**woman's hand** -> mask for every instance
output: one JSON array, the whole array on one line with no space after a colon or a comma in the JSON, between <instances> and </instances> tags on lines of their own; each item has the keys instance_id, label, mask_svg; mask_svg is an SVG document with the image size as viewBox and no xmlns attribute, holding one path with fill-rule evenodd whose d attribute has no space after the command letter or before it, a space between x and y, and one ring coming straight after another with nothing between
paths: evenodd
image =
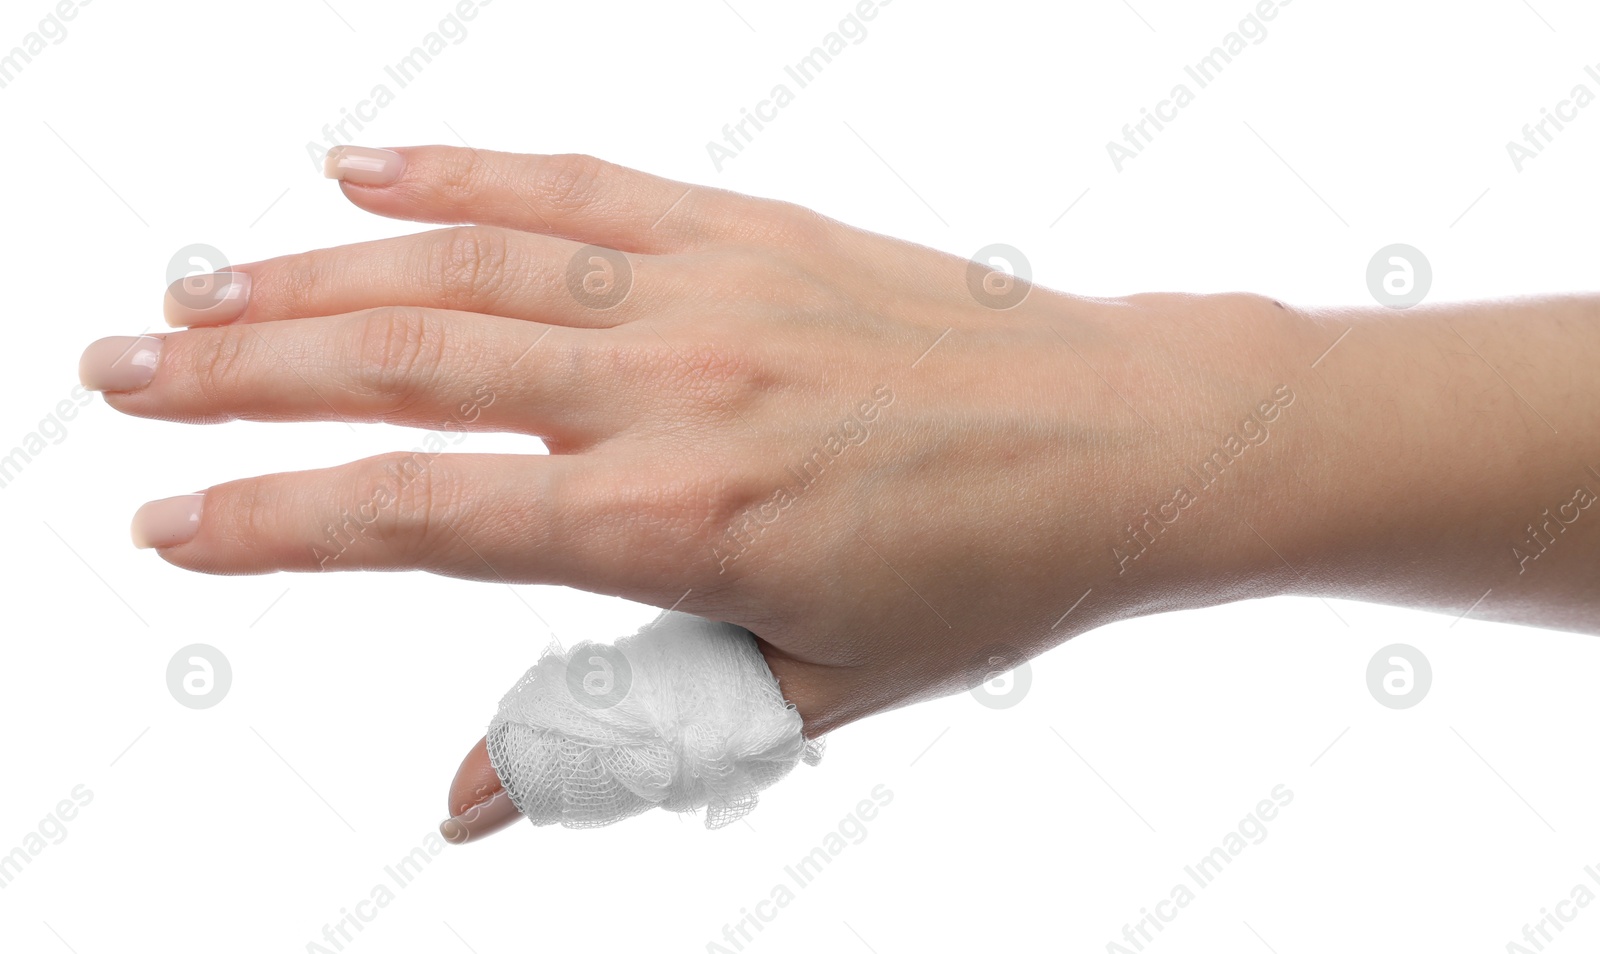
<instances>
[{"instance_id":1,"label":"woman's hand","mask_svg":"<svg viewBox=\"0 0 1600 954\"><path fill-rule=\"evenodd\" d=\"M736 623L751 630L813 737L871 713L960 690L1082 631L1127 616L1289 591L1386 596L1385 562L1412 567L1425 546L1455 547L1449 535L1374 549L1394 528L1363 532L1366 514L1411 512L1380 461L1439 449L1441 421L1460 420L1495 382L1414 330L1392 332L1390 316L1305 315L1245 294L1087 299L1029 286L990 266L848 227L797 206L677 183L580 156L524 156L424 146L391 152L345 148L329 158L351 202L384 216L472 225L263 261L169 291L168 319L190 330L139 339L105 339L86 350L81 374L123 413L180 421L345 419L524 433L544 439L550 455L389 454L321 471L244 478L140 509L133 535L176 566L216 574L408 568L480 580L568 585ZM1350 452L1358 424L1409 393L1416 401L1367 458ZM1451 368L1448 394L1395 378L1394 361L1414 370L1427 359ZM1386 333L1415 350L1349 366ZM1357 316L1370 322L1331 358L1317 358Z\"/></svg>"},{"instance_id":2,"label":"woman's hand","mask_svg":"<svg viewBox=\"0 0 1600 954\"><path fill-rule=\"evenodd\" d=\"M105 339L85 354L83 376L125 414L190 422L339 419L519 432L545 439L550 455L389 454L325 470L241 479L141 510L134 535L176 566L215 574L407 568L482 580L569 585L737 623L759 634L778 679L815 736L870 712L958 689L987 669L989 645L1010 664L1125 611L1168 605L1175 583L1205 602L1204 579L1228 565L1197 567L1193 553L1221 554L1217 501L1199 499L1135 560L1130 521L1171 501L1182 470L1286 382L1270 368L1289 314L1251 296L1086 300L1023 285L950 255L850 228L793 205L676 183L580 156L523 156L429 146L390 153L349 149L329 160L351 202L386 216L474 225L278 258L171 289L168 320L195 328L142 340ZM1293 443L1274 437L1226 476L1256 482ZM1300 408L1289 407L1277 427L1293 429Z\"/></svg>"}]
</instances>

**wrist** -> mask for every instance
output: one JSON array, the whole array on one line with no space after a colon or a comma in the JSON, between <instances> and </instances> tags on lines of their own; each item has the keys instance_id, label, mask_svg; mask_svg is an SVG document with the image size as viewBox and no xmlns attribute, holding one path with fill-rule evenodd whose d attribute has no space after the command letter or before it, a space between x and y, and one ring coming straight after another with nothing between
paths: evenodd
<instances>
[{"instance_id":1,"label":"wrist","mask_svg":"<svg viewBox=\"0 0 1600 954\"><path fill-rule=\"evenodd\" d=\"M1239 293L1200 295L1154 293L1106 302L1091 322L1107 343L1082 355L1125 400L1114 412L1129 424L1113 438L1128 450L1121 484L1105 494L1110 527L1102 548L1103 593L1117 605L1115 616L1132 616L1294 592L1302 582L1301 543L1316 518L1306 488L1317 476L1323 436L1306 391L1316 336L1315 321L1268 297Z\"/></svg>"}]
</instances>

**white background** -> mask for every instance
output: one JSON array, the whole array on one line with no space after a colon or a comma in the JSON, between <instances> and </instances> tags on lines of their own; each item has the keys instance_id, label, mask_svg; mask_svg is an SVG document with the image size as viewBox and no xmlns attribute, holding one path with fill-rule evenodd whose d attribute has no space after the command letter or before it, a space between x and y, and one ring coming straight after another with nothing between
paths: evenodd
<instances>
[{"instance_id":1,"label":"white background","mask_svg":"<svg viewBox=\"0 0 1600 954\"><path fill-rule=\"evenodd\" d=\"M659 812L600 832L521 828L441 854L344 948L353 951L706 950L879 784L894 799L745 951L1104 950L1278 784L1294 802L1146 949L1158 951L1500 951L1600 864L1594 699L1600 649L1591 638L1355 604L1281 599L1133 621L1087 634L1034 661L1024 702L997 712L964 695L888 714L836 733L820 768L800 768L744 823L715 832ZM1519 174L1504 145L1566 95L1600 59L1600 13L1582 0L1297 0L1121 174L1105 150L1253 8L1247 0L894 3L720 173L705 150L853 8L849 1L535 4L498 0L360 135L365 145L448 143L527 152L586 152L676 178L800 201L842 220L964 255L997 241L1025 249L1040 283L1088 294L1247 289L1298 303L1367 303L1366 262L1380 246L1406 241L1432 260L1435 300L1593 288L1600 104L1590 107ZM94 800L0 894L0 948L39 951L304 951L435 829L452 772L504 691L551 638L616 637L649 620L654 609L556 588L494 586L406 573L203 577L131 547L126 524L139 503L251 474L319 467L419 444L420 430L330 424L187 426L121 417L96 399L0 493L6 621L0 643L0 854L18 846L77 784ZM96 3L0 93L8 324L0 453L21 442L74 386L78 353L93 338L157 329L169 257L190 242L217 245L233 263L415 230L353 209L315 169L306 150L454 7L448 0ZM169 657L193 641L216 645L232 660L232 692L214 709L180 708L164 682ZM1377 648L1412 643L1432 660L1433 689L1418 707L1394 712L1369 696L1364 670ZM0 14L0 51L21 40L54 5L46 0L8 0ZM1600 943L1600 903L1581 911L1550 949L1579 952ZM540 450L513 435L472 435L461 450Z\"/></svg>"}]
</instances>

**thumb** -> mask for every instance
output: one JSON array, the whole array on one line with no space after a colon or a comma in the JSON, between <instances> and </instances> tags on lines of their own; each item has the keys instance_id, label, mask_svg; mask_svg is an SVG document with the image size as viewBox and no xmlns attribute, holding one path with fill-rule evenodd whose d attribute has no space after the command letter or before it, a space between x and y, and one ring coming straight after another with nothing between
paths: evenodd
<instances>
[{"instance_id":1,"label":"thumb","mask_svg":"<svg viewBox=\"0 0 1600 954\"><path fill-rule=\"evenodd\" d=\"M440 833L449 843L458 844L482 838L509 827L522 817L503 786L489 759L485 739L481 739L468 753L461 763L450 786L447 809L450 815L440 826Z\"/></svg>"},{"instance_id":2,"label":"thumb","mask_svg":"<svg viewBox=\"0 0 1600 954\"><path fill-rule=\"evenodd\" d=\"M786 659L743 629L682 614L669 614L639 633L605 649L615 658L621 696L602 707L582 709L563 703L562 683L571 691L574 664L593 662L586 652L570 656L555 645L506 698L490 733L516 728L512 748L531 754L517 770L534 776L511 780L525 806L529 797L553 810L534 817L535 823L585 827L613 822L656 806L680 812L708 806L707 827L720 827L754 806L756 793L784 776L799 760L815 765L822 749L792 699L785 700ZM465 843L504 829L523 817L489 757L487 737L469 750L449 788L448 817L439 828L450 843ZM617 783L610 803L570 804L569 780L550 776L573 767L551 756L546 739L552 716L561 724L560 737L570 732L615 746L620 736L644 733L626 760L610 756L606 745L591 746L592 769ZM696 700L692 738L673 737L686 730L674 710L679 698ZM530 796L529 787L551 797ZM503 731L496 744L509 744Z\"/></svg>"}]
</instances>

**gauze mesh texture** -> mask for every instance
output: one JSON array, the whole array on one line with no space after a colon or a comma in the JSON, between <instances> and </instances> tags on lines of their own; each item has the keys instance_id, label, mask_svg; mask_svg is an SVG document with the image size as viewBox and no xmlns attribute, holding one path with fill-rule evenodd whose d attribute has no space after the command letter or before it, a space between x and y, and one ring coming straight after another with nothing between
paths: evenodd
<instances>
[{"instance_id":1,"label":"gauze mesh texture","mask_svg":"<svg viewBox=\"0 0 1600 954\"><path fill-rule=\"evenodd\" d=\"M718 828L737 820L755 807L758 793L787 775L800 760L815 766L820 760L823 745L803 739L801 716L785 700L751 633L736 625L668 611L636 633L611 645L585 641L566 651L554 644L502 699L487 733L487 751L492 765L516 807L535 824L587 828L606 826L657 807L677 812L705 810L705 827Z\"/></svg>"}]
</instances>

